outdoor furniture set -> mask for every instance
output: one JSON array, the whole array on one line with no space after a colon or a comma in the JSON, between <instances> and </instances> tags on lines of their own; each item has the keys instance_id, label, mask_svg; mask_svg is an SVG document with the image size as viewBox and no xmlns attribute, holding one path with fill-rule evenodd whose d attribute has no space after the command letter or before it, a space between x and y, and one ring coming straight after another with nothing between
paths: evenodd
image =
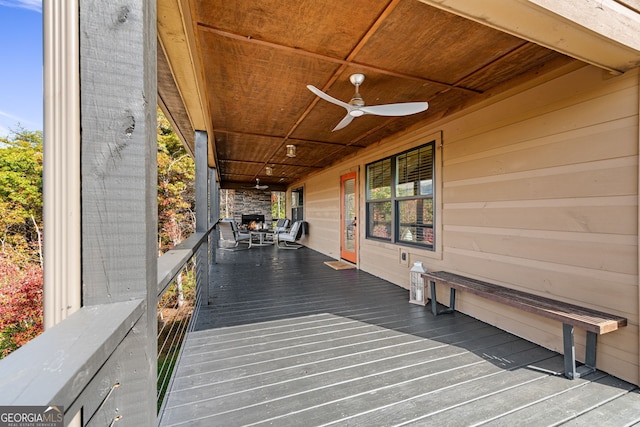
<instances>
[{"instance_id":1,"label":"outdoor furniture set","mask_svg":"<svg viewBox=\"0 0 640 427\"><path fill-rule=\"evenodd\" d=\"M287 249L296 249L303 246L295 242L301 238L303 230L302 221L297 221L289 228L290 219L282 219L278 220L273 230L259 228L257 229L245 231L241 230L233 219L221 219L217 224L220 231L220 236L221 240L234 242L234 247L238 247L238 243L247 243L249 248L256 246L263 246L276 244L278 248Z\"/></svg>"}]
</instances>

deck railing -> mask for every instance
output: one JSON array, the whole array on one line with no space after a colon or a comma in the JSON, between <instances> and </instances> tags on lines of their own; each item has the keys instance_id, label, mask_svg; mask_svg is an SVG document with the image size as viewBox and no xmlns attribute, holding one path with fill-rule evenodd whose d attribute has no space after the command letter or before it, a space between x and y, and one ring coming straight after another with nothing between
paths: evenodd
<instances>
[{"instance_id":1,"label":"deck railing","mask_svg":"<svg viewBox=\"0 0 640 427\"><path fill-rule=\"evenodd\" d=\"M208 233L196 232L175 248L164 254L158 261L158 314L159 318L158 335L158 366L157 399L158 408L160 412L166 391L170 384L174 367L179 355L182 344L192 320L197 317L197 311L205 296L202 287L202 275L195 274L195 278L189 274L189 280L195 279L196 285L195 292L182 292L178 289L180 281L180 276L185 270L198 271L194 258L200 247L206 243L206 238L212 229ZM164 298L169 293L176 294L177 298ZM184 295L184 300L180 301L181 295ZM167 317L163 317L165 313L169 313ZM165 301L169 301L168 305Z\"/></svg>"},{"instance_id":2,"label":"deck railing","mask_svg":"<svg viewBox=\"0 0 640 427\"><path fill-rule=\"evenodd\" d=\"M114 375L111 367L119 365L128 355L120 349L120 345L128 334L132 333L145 311L145 299L134 299L129 301L84 307L7 357L0 362L0 375L2 386L0 390L0 406L64 406L65 425L74 423L108 425L118 420L117 408L110 408L109 398L127 379L126 375ZM200 264L196 270L208 270L209 251L215 248L215 237L208 245L208 237L214 227L210 227L207 231L195 233L181 244L158 259L158 295L164 294L176 277L194 256ZM205 298L208 285L207 275L196 274L196 307L200 299ZM148 380L156 382L155 377Z\"/></svg>"}]
</instances>

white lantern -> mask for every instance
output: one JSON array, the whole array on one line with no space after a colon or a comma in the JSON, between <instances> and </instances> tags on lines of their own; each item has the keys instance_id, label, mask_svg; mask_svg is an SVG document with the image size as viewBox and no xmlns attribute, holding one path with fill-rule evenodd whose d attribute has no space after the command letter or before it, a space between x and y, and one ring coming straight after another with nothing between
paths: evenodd
<instances>
[{"instance_id":1,"label":"white lantern","mask_svg":"<svg viewBox=\"0 0 640 427\"><path fill-rule=\"evenodd\" d=\"M414 263L410 271L410 298L408 302L421 305L426 305L428 299L426 293L425 282L421 274L427 272L422 262L419 261Z\"/></svg>"}]
</instances>

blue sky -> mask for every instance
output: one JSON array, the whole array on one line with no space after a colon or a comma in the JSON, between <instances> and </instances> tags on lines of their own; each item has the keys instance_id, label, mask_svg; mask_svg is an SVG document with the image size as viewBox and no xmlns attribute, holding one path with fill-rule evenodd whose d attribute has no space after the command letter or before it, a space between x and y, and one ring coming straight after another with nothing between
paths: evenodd
<instances>
[{"instance_id":1,"label":"blue sky","mask_svg":"<svg viewBox=\"0 0 640 427\"><path fill-rule=\"evenodd\" d=\"M0 54L3 60L0 66L0 137L6 137L11 129L17 129L19 125L28 130L43 130L43 89L42 85L43 63L42 40L42 0L0 0Z\"/></svg>"}]
</instances>

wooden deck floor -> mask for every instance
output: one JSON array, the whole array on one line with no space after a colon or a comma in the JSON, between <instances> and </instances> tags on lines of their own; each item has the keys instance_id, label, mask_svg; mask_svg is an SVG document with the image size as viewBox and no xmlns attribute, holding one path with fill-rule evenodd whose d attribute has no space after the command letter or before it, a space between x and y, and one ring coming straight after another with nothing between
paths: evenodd
<instances>
[{"instance_id":1,"label":"wooden deck floor","mask_svg":"<svg viewBox=\"0 0 640 427\"><path fill-rule=\"evenodd\" d=\"M563 368L562 356L459 313L433 318L427 308L408 303L408 291L358 270L334 270L322 263L331 259L309 249L287 250L264 247L235 252L219 250L217 264L212 267L217 277L211 291L211 304L199 311L194 331L189 333L160 422L162 426L186 425L219 426L261 425L310 427L323 425L360 426L430 425L447 426L488 425L495 426L553 425L622 426L640 422L640 394L637 387L599 371L581 379L570 381L558 374Z\"/></svg>"}]
</instances>

